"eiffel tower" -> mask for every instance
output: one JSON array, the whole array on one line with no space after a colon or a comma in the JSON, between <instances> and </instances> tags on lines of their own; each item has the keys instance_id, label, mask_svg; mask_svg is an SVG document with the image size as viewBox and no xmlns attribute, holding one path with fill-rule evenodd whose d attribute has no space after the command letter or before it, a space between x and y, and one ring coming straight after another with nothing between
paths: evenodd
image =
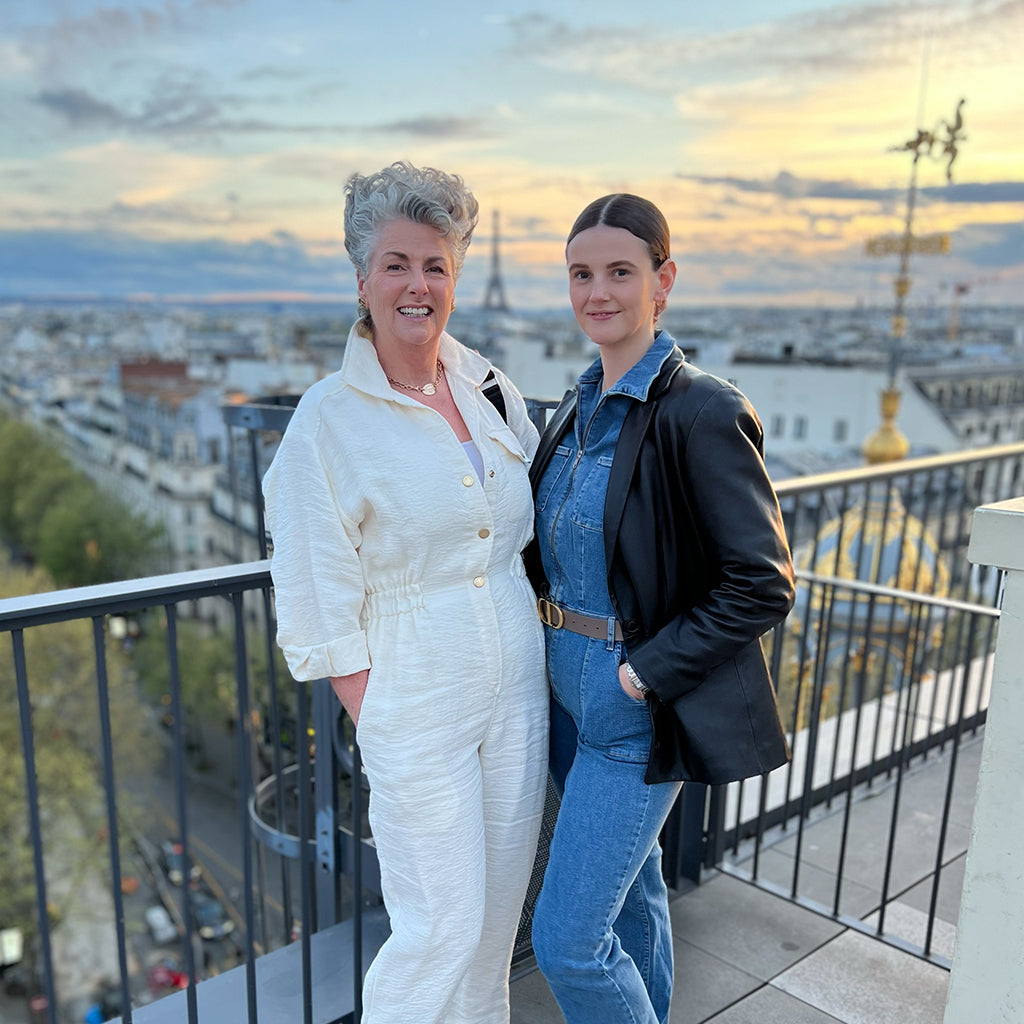
<instances>
[{"instance_id":1,"label":"eiffel tower","mask_svg":"<svg viewBox=\"0 0 1024 1024\"><path fill-rule=\"evenodd\" d=\"M500 272L499 257L499 215L496 209L493 215L492 249L491 258L491 271L487 284L482 309L495 311L508 312L510 308L506 299Z\"/></svg>"}]
</instances>

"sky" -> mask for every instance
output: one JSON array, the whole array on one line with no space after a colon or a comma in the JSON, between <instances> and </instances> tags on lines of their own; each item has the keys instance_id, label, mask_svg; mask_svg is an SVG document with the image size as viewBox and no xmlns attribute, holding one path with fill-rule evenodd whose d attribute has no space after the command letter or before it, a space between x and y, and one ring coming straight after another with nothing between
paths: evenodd
<instances>
[{"instance_id":1,"label":"sky","mask_svg":"<svg viewBox=\"0 0 1024 1024\"><path fill-rule=\"evenodd\" d=\"M437 0L433 5L394 0L3 0L0 16L0 297L57 297L346 300L354 295L354 276L342 244L344 180L402 159L460 174L480 201L481 216L456 297L471 306L482 301L490 271L494 213L500 215L500 260L506 295L515 309L568 307L563 241L575 216L590 200L614 191L631 191L656 201L668 218L679 273L672 303L818 306L891 305L896 257L868 257L866 240L903 231L917 131L931 132L941 141L918 159L914 235L950 234L950 253L913 257L911 304L946 305L959 286L965 303L1024 303L1024 0L830 3L819 0L648 0L638 5L602 0ZM962 98L963 125L949 183L943 144Z\"/></svg>"}]
</instances>

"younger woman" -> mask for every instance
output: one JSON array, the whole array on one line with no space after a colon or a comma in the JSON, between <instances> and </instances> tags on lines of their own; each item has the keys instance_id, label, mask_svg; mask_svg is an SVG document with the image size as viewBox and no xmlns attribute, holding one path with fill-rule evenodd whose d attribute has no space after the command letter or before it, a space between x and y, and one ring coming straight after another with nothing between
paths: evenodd
<instances>
[{"instance_id":1,"label":"younger woman","mask_svg":"<svg viewBox=\"0 0 1024 1024\"><path fill-rule=\"evenodd\" d=\"M562 801L533 925L534 951L568 1024L663 1024L668 1020L673 974L672 941L658 836L683 780L718 783L759 774L783 765L789 756L758 637L786 616L794 595L792 566L776 497L764 467L761 424L749 403L734 387L692 366L657 322L676 277L665 219L652 203L627 193L598 198L581 213L570 232L566 250L573 310L601 354L552 416L530 471L535 493L536 537L528 562L546 627L548 673L552 685L551 772Z\"/></svg>"}]
</instances>

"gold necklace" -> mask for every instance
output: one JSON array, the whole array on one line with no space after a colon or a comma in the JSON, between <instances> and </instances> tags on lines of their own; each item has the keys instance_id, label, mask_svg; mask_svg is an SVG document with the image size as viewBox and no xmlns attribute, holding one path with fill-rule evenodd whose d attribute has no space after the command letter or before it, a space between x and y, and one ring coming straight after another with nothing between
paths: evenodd
<instances>
[{"instance_id":1,"label":"gold necklace","mask_svg":"<svg viewBox=\"0 0 1024 1024\"><path fill-rule=\"evenodd\" d=\"M434 380L423 385L414 385L401 382L386 374L387 380L394 386L408 390L418 391L426 396L430 396L434 395L440 382L444 368L442 362L438 359L436 364L437 372Z\"/></svg>"}]
</instances>

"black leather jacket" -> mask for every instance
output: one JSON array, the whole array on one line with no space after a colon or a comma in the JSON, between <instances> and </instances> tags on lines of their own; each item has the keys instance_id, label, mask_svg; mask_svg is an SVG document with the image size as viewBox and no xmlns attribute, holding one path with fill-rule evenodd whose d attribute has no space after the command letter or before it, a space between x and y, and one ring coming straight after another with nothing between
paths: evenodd
<instances>
[{"instance_id":1,"label":"black leather jacket","mask_svg":"<svg viewBox=\"0 0 1024 1024\"><path fill-rule=\"evenodd\" d=\"M763 433L755 410L735 387L690 365L674 346L643 402L635 401L624 420L611 466L604 512L604 538L610 596L622 629L627 656L651 692L652 741L646 776L648 784L679 779L716 784L761 774L783 765L790 757L759 638L786 616L794 600L793 568L778 503L763 463ZM549 421L530 469L534 488L576 413L576 390L569 391ZM547 590L536 539L526 551L527 570L538 594Z\"/></svg>"}]
</instances>

